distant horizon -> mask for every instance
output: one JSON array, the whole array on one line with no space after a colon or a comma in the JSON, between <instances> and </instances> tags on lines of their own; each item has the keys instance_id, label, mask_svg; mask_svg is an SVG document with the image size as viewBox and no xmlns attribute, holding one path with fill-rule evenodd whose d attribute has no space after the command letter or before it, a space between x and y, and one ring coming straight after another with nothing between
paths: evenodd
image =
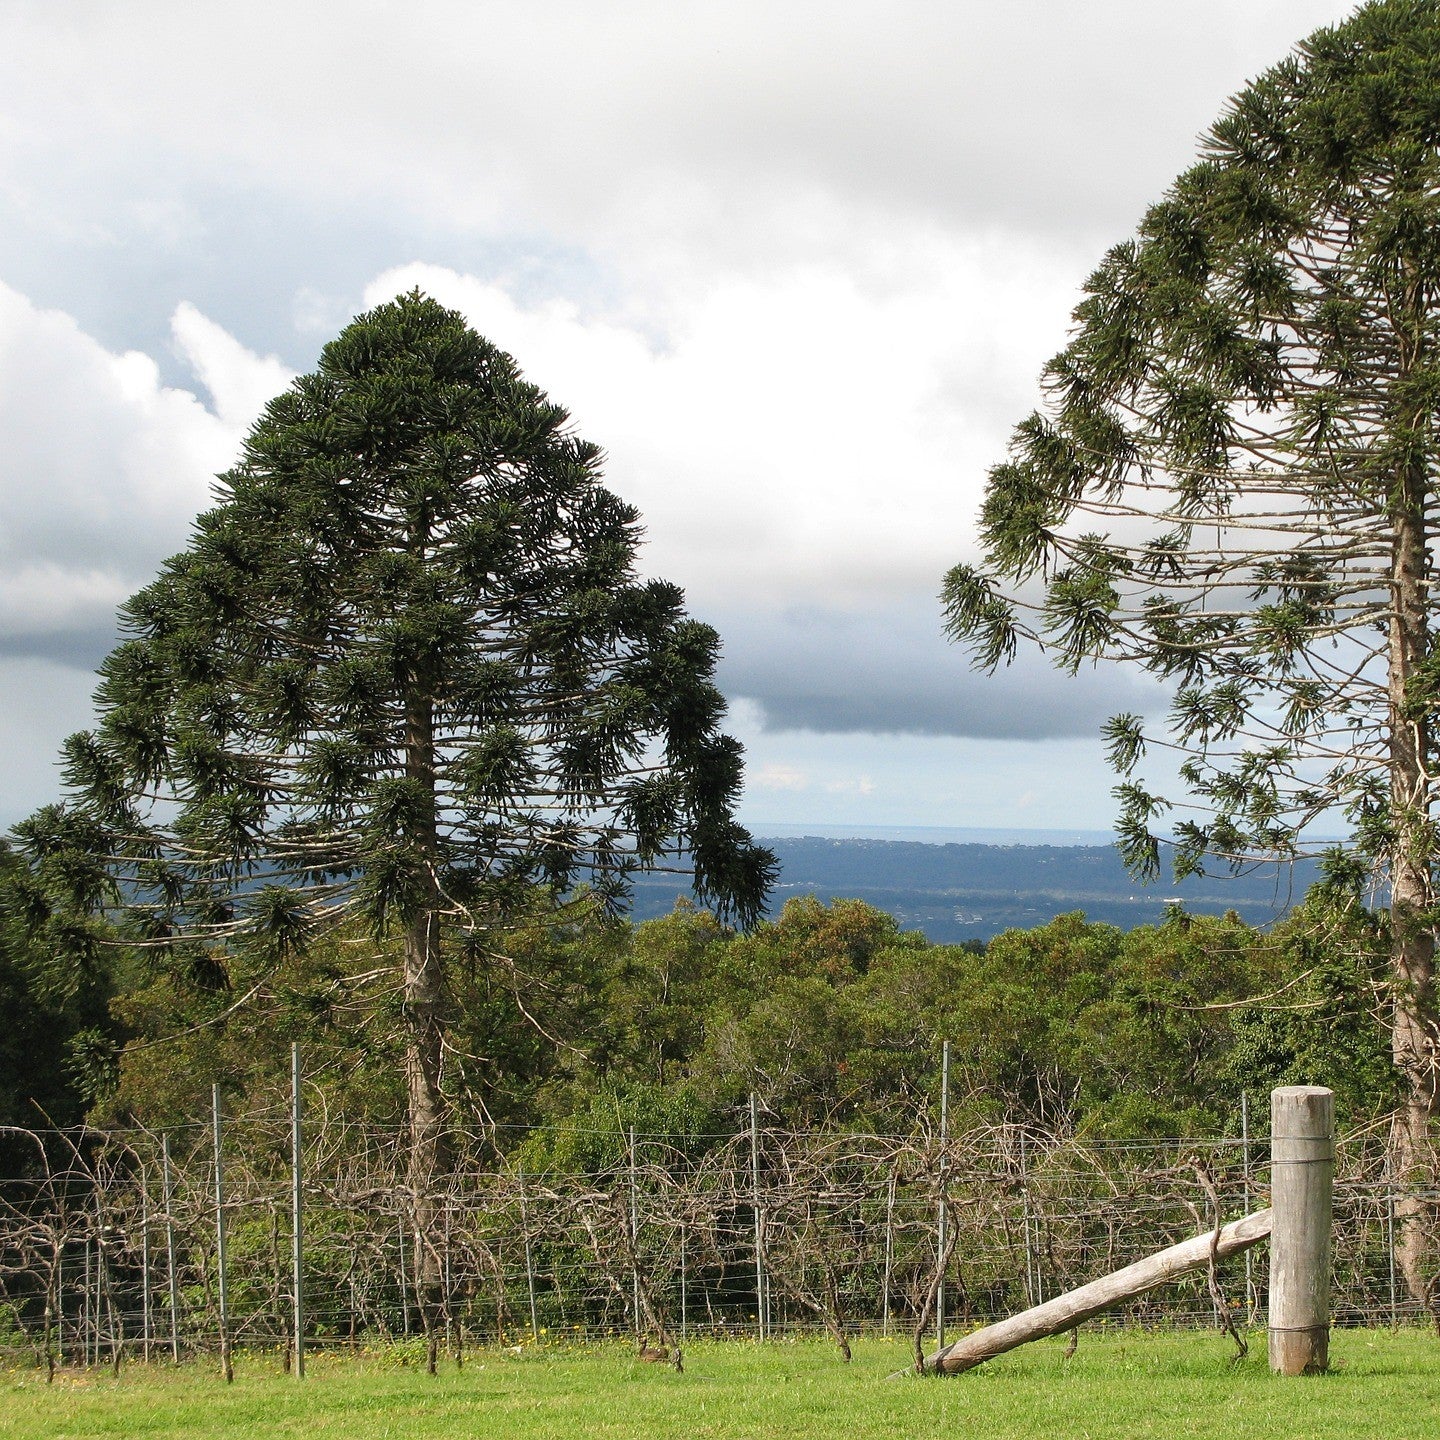
<instances>
[{"instance_id":1,"label":"distant horizon","mask_svg":"<svg viewBox=\"0 0 1440 1440\"><path fill-rule=\"evenodd\" d=\"M1067 847L1112 846L1118 842L1114 831L1079 827L1050 828L1036 827L950 827L914 825L853 824L755 821L742 817L742 821L756 840L811 838L835 840L868 840L933 844L974 844L994 846L1038 846ZM1351 836L1328 832L1307 836L1310 847L1348 845ZM1174 844L1174 838L1160 835L1161 844ZM1318 850L1311 848L1303 853L1314 859Z\"/></svg>"},{"instance_id":2,"label":"distant horizon","mask_svg":"<svg viewBox=\"0 0 1440 1440\"><path fill-rule=\"evenodd\" d=\"M757 840L803 838L905 841L930 844L962 844L1062 846L1072 847L1115 844L1113 831L1080 828L972 827L943 827L939 826L768 822L749 822L748 827Z\"/></svg>"}]
</instances>

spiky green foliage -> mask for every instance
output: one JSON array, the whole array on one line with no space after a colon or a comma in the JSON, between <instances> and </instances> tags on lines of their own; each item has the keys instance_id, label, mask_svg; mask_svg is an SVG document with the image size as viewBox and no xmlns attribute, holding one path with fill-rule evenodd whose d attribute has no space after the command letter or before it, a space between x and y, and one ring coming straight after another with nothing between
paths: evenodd
<instances>
[{"instance_id":1,"label":"spiky green foliage","mask_svg":"<svg viewBox=\"0 0 1440 1440\"><path fill-rule=\"evenodd\" d=\"M990 667L1028 635L1071 671L1087 661L1130 661L1169 686L1174 698L1156 736L1132 715L1112 720L1106 736L1121 778L1118 832L1126 862L1148 879L1161 868L1156 830L1170 829L1178 875L1212 861L1295 855L1311 822L1348 822L1354 849L1389 895L1392 1053L1407 1092L1392 1138L1392 1173L1434 1187L1433 1123L1440 1110L1440 1016L1434 974L1440 659L1433 638L1431 581L1440 457L1440 10L1435 0L1375 0L1342 25L1318 32L1236 97L1205 139L1205 154L1146 215L1138 238L1113 248L1088 282L1069 346L1046 369L1047 407L1017 427L1008 461L992 470L982 516L983 567L956 567L944 589L950 632ZM1440 1315L1440 1282L1427 1248L1437 1206L1416 1196L1402 1200L1400 1262L1411 1296ZM1179 753L1180 795L1172 802L1139 767L1158 744Z\"/></svg>"},{"instance_id":2,"label":"spiky green foliage","mask_svg":"<svg viewBox=\"0 0 1440 1440\"><path fill-rule=\"evenodd\" d=\"M104 965L89 974L67 974L59 987L45 948L30 934L34 899L21 859L0 839L0 1126L69 1125L82 1118L86 1102L111 1082L116 1027L107 1010L116 981L112 966ZM23 1164L0 1136L0 1166Z\"/></svg>"},{"instance_id":3,"label":"spiky green foliage","mask_svg":"<svg viewBox=\"0 0 1440 1440\"><path fill-rule=\"evenodd\" d=\"M522 378L514 362L436 302L414 292L360 317L323 351L318 367L269 404L189 545L123 611L124 640L102 667L96 728L65 744L69 804L42 812L22 826L39 926L75 928L73 952L95 937L80 916L121 911L138 938L169 946L260 944L280 961L356 915L382 934L433 916L444 935L486 936L540 891L561 895L583 879L608 903L621 903L633 872L687 856L701 897L747 922L759 913L773 864L731 817L743 763L739 745L718 731L725 705L713 682L717 635L686 615L678 587L637 578L638 514L600 484L600 450L572 433L566 412Z\"/></svg>"},{"instance_id":4,"label":"spiky green foliage","mask_svg":"<svg viewBox=\"0 0 1440 1440\"><path fill-rule=\"evenodd\" d=\"M1019 639L1036 640L1067 670L1098 659L1133 662L1172 688L1169 716L1148 735L1137 716L1119 716L1108 729L1127 852L1141 871L1154 871L1154 817L1177 820L1182 873L1212 856L1289 855L1307 821L1345 814L1363 851L1387 866L1403 844L1428 864L1433 836L1426 822L1437 784L1431 719L1440 691L1440 669L1430 641L1427 544L1435 522L1440 390L1440 7L1431 0L1381 0L1338 27L1319 32L1235 97L1205 140L1203 156L1146 215L1137 238L1113 248L1087 283L1070 344L1046 369L1047 405L1016 428L1008 460L992 469L982 514L983 564L955 568L944 587L949 630L985 669L1010 658ZM1182 751L1186 806L1175 810L1132 775L1150 743ZM1401 686L1414 754L1396 755L1394 685ZM1390 784L1398 764L1407 768L1403 805Z\"/></svg>"}]
</instances>

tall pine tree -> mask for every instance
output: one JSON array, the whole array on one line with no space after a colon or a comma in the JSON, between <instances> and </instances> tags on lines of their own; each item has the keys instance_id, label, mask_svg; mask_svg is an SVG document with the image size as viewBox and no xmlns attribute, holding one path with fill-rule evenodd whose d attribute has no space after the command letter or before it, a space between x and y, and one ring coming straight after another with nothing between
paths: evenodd
<instances>
[{"instance_id":1,"label":"tall pine tree","mask_svg":"<svg viewBox=\"0 0 1440 1440\"><path fill-rule=\"evenodd\" d=\"M1378 0L1340 26L1318 32L1237 96L1205 139L1203 156L1146 215L1138 239L1115 247L1088 282L1071 341L1044 374L1050 403L1017 427L1008 460L992 470L981 517L985 564L953 569L944 589L950 630L985 668L1004 662L1028 637L1070 669L1097 658L1132 662L1170 684L1174 700L1163 722L1117 715L1107 733L1121 781L1121 848L1141 875L1159 871L1158 834L1169 829L1176 869L1295 854L1302 830L1349 822L1354 844L1330 860L1336 876L1374 876L1388 894L1392 952L1391 1045L1408 1097L1395 1125L1394 1167L1414 1188L1402 1206L1401 1260L1413 1295L1434 1301L1426 1250L1440 1038L1434 978L1440 656L1435 641L1432 553L1440 491L1440 11L1434 0ZM1178 756L1180 795L1167 796L1147 773L1146 746L1159 743Z\"/></svg>"},{"instance_id":2,"label":"tall pine tree","mask_svg":"<svg viewBox=\"0 0 1440 1440\"><path fill-rule=\"evenodd\" d=\"M117 918L136 941L197 954L222 970L233 946L262 947L278 966L324 930L361 919L398 954L409 1107L409 1176L422 1289L439 1282L428 1227L432 1194L448 1167L444 1061L451 962L485 963L512 915L587 882L605 903L622 904L634 871L683 862L703 900L745 923L758 916L774 863L733 820L743 753L719 728L725 705L713 682L718 636L687 616L675 585L637 579L638 513L600 484L600 450L571 433L566 416L456 314L415 292L360 317L323 350L318 367L269 404L186 549L123 608L124 640L102 665L97 727L65 744L69 803L37 814L19 832L30 860L28 912L54 945L82 964Z\"/></svg>"}]
</instances>

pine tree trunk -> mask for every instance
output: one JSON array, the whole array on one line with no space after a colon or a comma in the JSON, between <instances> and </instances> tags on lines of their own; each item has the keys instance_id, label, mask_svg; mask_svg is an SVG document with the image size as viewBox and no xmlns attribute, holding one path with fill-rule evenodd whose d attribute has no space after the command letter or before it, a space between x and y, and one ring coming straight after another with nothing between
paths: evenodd
<instances>
[{"instance_id":1,"label":"pine tree trunk","mask_svg":"<svg viewBox=\"0 0 1440 1440\"><path fill-rule=\"evenodd\" d=\"M446 1131L446 1111L440 1082L443 1054L443 979L438 940L438 915L429 911L408 925L404 940L405 1057L408 1109L407 1188L411 1198L416 1296L427 1340L429 1368L433 1374L436 1362L439 1327L444 1308L443 1263L438 1243L441 1190L450 1168Z\"/></svg>"},{"instance_id":2,"label":"pine tree trunk","mask_svg":"<svg viewBox=\"0 0 1440 1440\"><path fill-rule=\"evenodd\" d=\"M430 802L417 834L406 836L416 847L429 871L425 906L407 920L404 938L404 988L405 1059L408 1111L408 1187L413 1207L414 1269L416 1296L427 1341L427 1366L432 1375L436 1369L439 1330L447 1304L440 1236L444 1186L452 1170L446 1133L447 1109L442 1090L446 987L440 941L439 839L437 822L433 684L428 674L417 675L406 703L406 776L427 792Z\"/></svg>"},{"instance_id":3,"label":"pine tree trunk","mask_svg":"<svg viewBox=\"0 0 1440 1440\"><path fill-rule=\"evenodd\" d=\"M1393 987L1392 1056L1403 1083L1403 1097L1392 1135L1391 1154L1393 1180L1411 1191L1433 1188L1434 1157L1431 1129L1437 1106L1436 1059L1435 933L1427 913L1432 902L1430 812L1425 766L1430 745L1428 716L1407 706L1407 686L1429 648L1425 579L1424 475L1413 468L1405 483L1393 531L1391 577L1393 610L1389 638L1389 748L1392 815L1396 831L1391 870L1392 976ZM1434 1308L1435 1284L1427 1258L1436 1205L1410 1192L1397 1200L1397 1259L1409 1293L1417 1303Z\"/></svg>"}]
</instances>

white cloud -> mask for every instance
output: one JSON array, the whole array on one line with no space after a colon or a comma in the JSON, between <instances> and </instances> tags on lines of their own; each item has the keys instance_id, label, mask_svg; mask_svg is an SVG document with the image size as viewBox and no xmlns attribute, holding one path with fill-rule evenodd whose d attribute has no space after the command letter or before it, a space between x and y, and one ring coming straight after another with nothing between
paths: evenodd
<instances>
[{"instance_id":1,"label":"white cloud","mask_svg":"<svg viewBox=\"0 0 1440 1440\"><path fill-rule=\"evenodd\" d=\"M868 608L917 591L931 597L967 542L986 466L1002 455L1006 426L1023 412L1011 397L1031 393L1038 367L1060 344L1076 277L1046 267L1039 253L1022 246L967 242L919 249L914 284L876 293L839 269L823 266L768 282L733 276L643 319L586 313L569 301L519 302L501 283L419 262L385 272L366 288L367 306L417 286L461 311L571 413L581 432L607 449L607 483L638 506L648 525L647 567L685 584L699 609L741 598L752 608L799 603Z\"/></svg>"},{"instance_id":2,"label":"white cloud","mask_svg":"<svg viewBox=\"0 0 1440 1440\"><path fill-rule=\"evenodd\" d=\"M209 502L214 476L233 461L243 430L263 399L289 377L274 361L256 357L190 306L176 316L176 338L215 399L213 412L192 393L163 385L154 359L136 350L115 354L84 333L69 315L42 308L0 283L0 432L8 437L0 456L0 651L66 654L92 662L106 646L118 603L152 578L163 558L185 546L193 518Z\"/></svg>"},{"instance_id":3,"label":"white cloud","mask_svg":"<svg viewBox=\"0 0 1440 1440\"><path fill-rule=\"evenodd\" d=\"M802 791L808 788L809 780L805 772L795 767L781 764L769 764L747 771L746 786L757 790L774 791Z\"/></svg>"},{"instance_id":4,"label":"white cloud","mask_svg":"<svg viewBox=\"0 0 1440 1440\"><path fill-rule=\"evenodd\" d=\"M1143 0L884 3L879 0L731 0L720 6L637 0L586 6L570 0L434 0L413 6L253 1L242 7L153 0L143 6L10 6L0 23L0 76L28 164L12 160L12 186L37 184L41 162L64 174L46 186L60 210L86 209L85 180L146 171L136 196L170 231L190 223L164 207L191 175L222 175L242 193L262 191L334 202L371 194L424 222L491 234L557 235L615 257L641 275L669 263L688 270L702 251L715 263L769 269L778 256L852 255L897 225L1040 227L1054 237L1096 224L1125 224L1189 156L1192 136L1214 117L1224 96L1307 32L1350 11L1350 0L1219 0L1188 6Z\"/></svg>"},{"instance_id":5,"label":"white cloud","mask_svg":"<svg viewBox=\"0 0 1440 1440\"><path fill-rule=\"evenodd\" d=\"M288 387L296 375L275 356L258 357L219 325L199 312L193 305L184 302L176 308L171 320L171 334L178 350L211 396L213 411L222 424L240 437L260 414L268 401Z\"/></svg>"},{"instance_id":6,"label":"white cloud","mask_svg":"<svg viewBox=\"0 0 1440 1440\"><path fill-rule=\"evenodd\" d=\"M112 584L145 579L159 557L182 544L191 520L207 496L210 478L233 454L234 437L192 394L162 387L153 361L139 353L113 354L85 335L68 315L38 308L9 287L0 285L0 430L7 438L0 456L0 562L13 577L0 612L0 637L11 633L39 610L111 603ZM32 586L22 594L15 580L24 566Z\"/></svg>"}]
</instances>

